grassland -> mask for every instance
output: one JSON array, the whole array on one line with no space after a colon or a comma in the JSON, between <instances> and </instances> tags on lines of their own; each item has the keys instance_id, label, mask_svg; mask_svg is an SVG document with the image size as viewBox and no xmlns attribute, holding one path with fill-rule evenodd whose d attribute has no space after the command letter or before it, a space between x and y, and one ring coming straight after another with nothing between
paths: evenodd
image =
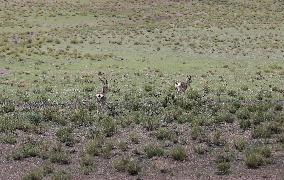
<instances>
[{"instance_id":1,"label":"grassland","mask_svg":"<svg viewBox=\"0 0 284 180\"><path fill-rule=\"evenodd\" d=\"M124 1L108 0L82 1L68 0L22 0L0 1L0 153L0 179L174 179L281 179L284 175L284 43L284 3L280 0L212 0L180 1L158 0L149 1L129 0ZM103 114L96 114L95 96L101 87L98 75L101 71L109 81L110 87L107 112ZM193 75L193 81L189 90L184 94L176 94L174 87L175 80L184 80L188 74Z\"/></svg>"}]
</instances>

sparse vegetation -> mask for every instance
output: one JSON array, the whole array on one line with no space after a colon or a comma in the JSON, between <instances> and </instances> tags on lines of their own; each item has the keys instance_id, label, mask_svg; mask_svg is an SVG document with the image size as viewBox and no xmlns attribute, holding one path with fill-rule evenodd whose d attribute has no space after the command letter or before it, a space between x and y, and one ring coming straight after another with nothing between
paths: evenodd
<instances>
[{"instance_id":1,"label":"sparse vegetation","mask_svg":"<svg viewBox=\"0 0 284 180\"><path fill-rule=\"evenodd\" d=\"M163 156L164 154L164 150L160 147L156 145L152 144L148 144L150 145L146 145L144 148L144 152L145 152L147 157L150 158L154 157L155 156Z\"/></svg>"},{"instance_id":2,"label":"sparse vegetation","mask_svg":"<svg viewBox=\"0 0 284 180\"><path fill-rule=\"evenodd\" d=\"M135 1L61 0L29 1L1 0L0 5L0 146L1 151L0 162L0 179L114 179L178 179L182 177L186 179L223 179L219 176L224 174L226 179L235 179L239 173L243 179L281 178L284 146L284 89L283 85L284 67L284 47L283 30L284 4L279 0L222 1L218 0L172 1ZM101 89L100 78L106 78L109 86L103 111L97 104L97 94ZM192 81L184 93L177 92L178 82L183 82L190 76ZM253 172L244 168L253 168Z\"/></svg>"},{"instance_id":3,"label":"sparse vegetation","mask_svg":"<svg viewBox=\"0 0 284 180\"><path fill-rule=\"evenodd\" d=\"M179 161L183 161L187 159L188 157L187 153L184 147L180 146L176 146L178 147L174 147L171 152L171 155L173 159Z\"/></svg>"}]
</instances>

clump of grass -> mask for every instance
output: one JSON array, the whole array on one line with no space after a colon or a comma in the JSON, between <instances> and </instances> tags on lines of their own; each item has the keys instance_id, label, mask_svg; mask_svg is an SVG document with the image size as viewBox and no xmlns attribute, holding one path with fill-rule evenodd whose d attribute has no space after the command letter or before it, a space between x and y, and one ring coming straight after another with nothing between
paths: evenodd
<instances>
[{"instance_id":1,"label":"clump of grass","mask_svg":"<svg viewBox=\"0 0 284 180\"><path fill-rule=\"evenodd\" d=\"M27 174L23 176L23 178L21 179L26 180L39 180L43 179L44 176L42 171L38 169L37 170L33 170Z\"/></svg>"},{"instance_id":2,"label":"clump of grass","mask_svg":"<svg viewBox=\"0 0 284 180\"><path fill-rule=\"evenodd\" d=\"M121 151L127 151L128 147L128 145L126 141L120 141L120 143L119 141L117 145L118 147Z\"/></svg>"},{"instance_id":3,"label":"clump of grass","mask_svg":"<svg viewBox=\"0 0 284 180\"><path fill-rule=\"evenodd\" d=\"M244 107L244 108L239 109L236 114L237 114L237 117L243 120L245 119L249 119L250 117L250 113L248 109Z\"/></svg>"},{"instance_id":4,"label":"clump of grass","mask_svg":"<svg viewBox=\"0 0 284 180\"><path fill-rule=\"evenodd\" d=\"M54 173L53 173L51 178L53 179L51 180L70 180L71 179L71 175L67 172L62 170Z\"/></svg>"},{"instance_id":5,"label":"clump of grass","mask_svg":"<svg viewBox=\"0 0 284 180\"><path fill-rule=\"evenodd\" d=\"M171 151L171 153L170 153L172 158L175 160L179 161L183 161L187 159L188 157L187 153L184 147L180 146L178 146L174 147Z\"/></svg>"},{"instance_id":6,"label":"clump of grass","mask_svg":"<svg viewBox=\"0 0 284 180\"><path fill-rule=\"evenodd\" d=\"M111 137L114 133L115 135L115 133L117 129L117 125L112 118L108 117L109 118L105 118L101 121L102 131L106 136L107 137Z\"/></svg>"},{"instance_id":7,"label":"clump of grass","mask_svg":"<svg viewBox=\"0 0 284 180\"><path fill-rule=\"evenodd\" d=\"M24 131L29 131L34 129L34 127L30 122L23 118L11 116L3 117L0 116L0 132L12 132L16 130L16 129Z\"/></svg>"},{"instance_id":8,"label":"clump of grass","mask_svg":"<svg viewBox=\"0 0 284 180\"><path fill-rule=\"evenodd\" d=\"M95 139L91 141L86 145L86 150L89 155L96 156L100 155L102 146L103 146L103 141L99 139Z\"/></svg>"},{"instance_id":9,"label":"clump of grass","mask_svg":"<svg viewBox=\"0 0 284 180\"><path fill-rule=\"evenodd\" d=\"M241 120L240 120L239 124L241 129L246 130L250 128L251 127L251 123L249 119L243 119Z\"/></svg>"},{"instance_id":10,"label":"clump of grass","mask_svg":"<svg viewBox=\"0 0 284 180\"><path fill-rule=\"evenodd\" d=\"M27 117L32 124L37 125L38 125L44 120L41 114L37 112L32 112L28 114Z\"/></svg>"},{"instance_id":11,"label":"clump of grass","mask_svg":"<svg viewBox=\"0 0 284 180\"><path fill-rule=\"evenodd\" d=\"M24 175L22 179L25 180L39 180L43 179L46 175L50 174L54 171L54 167L49 164L50 163L45 163L42 167L35 169L29 172L25 175Z\"/></svg>"},{"instance_id":12,"label":"clump of grass","mask_svg":"<svg viewBox=\"0 0 284 180\"><path fill-rule=\"evenodd\" d=\"M133 160L131 160L128 164L127 172L131 175L136 175L141 171L141 167L137 161Z\"/></svg>"},{"instance_id":13,"label":"clump of grass","mask_svg":"<svg viewBox=\"0 0 284 180\"><path fill-rule=\"evenodd\" d=\"M206 142L208 139L208 137L207 137L203 128L199 126L194 126L192 127L191 136L193 140L196 140L200 142Z\"/></svg>"},{"instance_id":14,"label":"clump of grass","mask_svg":"<svg viewBox=\"0 0 284 180\"><path fill-rule=\"evenodd\" d=\"M59 147L55 147L50 151L49 156L50 162L58 164L69 164L70 162L70 158L66 152L60 147L62 146L57 146Z\"/></svg>"},{"instance_id":15,"label":"clump of grass","mask_svg":"<svg viewBox=\"0 0 284 180\"><path fill-rule=\"evenodd\" d=\"M215 118L215 122L220 123L226 122L229 123L233 123L235 119L233 115L231 113L224 111L226 112L222 111L220 112L219 112Z\"/></svg>"},{"instance_id":16,"label":"clump of grass","mask_svg":"<svg viewBox=\"0 0 284 180\"><path fill-rule=\"evenodd\" d=\"M142 122L143 127L147 129L148 131L152 131L157 129L158 128L160 124L160 120L156 117L150 116L144 116Z\"/></svg>"},{"instance_id":17,"label":"clump of grass","mask_svg":"<svg viewBox=\"0 0 284 180\"><path fill-rule=\"evenodd\" d=\"M116 170L120 172L122 172L126 171L129 163L129 159L124 158L120 158L118 159L117 159L113 161L113 165Z\"/></svg>"},{"instance_id":18,"label":"clump of grass","mask_svg":"<svg viewBox=\"0 0 284 180\"><path fill-rule=\"evenodd\" d=\"M258 153L252 152L248 153L247 153L245 158L245 162L248 167L251 168L258 168L258 167L263 165L264 163L264 159L262 155Z\"/></svg>"},{"instance_id":19,"label":"clump of grass","mask_svg":"<svg viewBox=\"0 0 284 180\"><path fill-rule=\"evenodd\" d=\"M138 162L134 160L130 160L126 158L120 158L116 160L113 163L114 168L118 171L123 172L127 171L130 175L136 175L141 171L141 167Z\"/></svg>"},{"instance_id":20,"label":"clump of grass","mask_svg":"<svg viewBox=\"0 0 284 180\"><path fill-rule=\"evenodd\" d=\"M208 146L205 144L198 144L194 146L194 151L199 154L205 154L208 150Z\"/></svg>"},{"instance_id":21,"label":"clump of grass","mask_svg":"<svg viewBox=\"0 0 284 180\"><path fill-rule=\"evenodd\" d=\"M262 124L257 126L253 129L252 133L252 137L255 138L270 138L272 134L271 128L270 128L268 124Z\"/></svg>"},{"instance_id":22,"label":"clump of grass","mask_svg":"<svg viewBox=\"0 0 284 180\"><path fill-rule=\"evenodd\" d=\"M146 92L151 92L153 89L154 88L150 85L146 85L145 84L144 89Z\"/></svg>"},{"instance_id":23,"label":"clump of grass","mask_svg":"<svg viewBox=\"0 0 284 180\"><path fill-rule=\"evenodd\" d=\"M227 94L232 97L236 97L238 95L237 91L233 90L229 90Z\"/></svg>"},{"instance_id":24,"label":"clump of grass","mask_svg":"<svg viewBox=\"0 0 284 180\"><path fill-rule=\"evenodd\" d=\"M16 135L10 134L4 134L6 135L1 135L0 140L1 143L10 144L16 144L17 142L17 138L16 140L17 136Z\"/></svg>"},{"instance_id":25,"label":"clump of grass","mask_svg":"<svg viewBox=\"0 0 284 180\"><path fill-rule=\"evenodd\" d=\"M76 109L72 115L71 114L70 120L76 124L79 125L87 125L91 123L92 123L92 119L88 111L83 109L77 109L77 111Z\"/></svg>"},{"instance_id":26,"label":"clump of grass","mask_svg":"<svg viewBox=\"0 0 284 180\"><path fill-rule=\"evenodd\" d=\"M60 142L65 143L65 145L69 146L73 146L76 142L72 133L72 129L69 127L64 127L60 129L56 132L56 136Z\"/></svg>"},{"instance_id":27,"label":"clump of grass","mask_svg":"<svg viewBox=\"0 0 284 180\"><path fill-rule=\"evenodd\" d=\"M3 103L1 107L1 111L0 112L8 113L13 112L15 111L15 107L14 103L10 102L6 102L4 103Z\"/></svg>"},{"instance_id":28,"label":"clump of grass","mask_svg":"<svg viewBox=\"0 0 284 180\"><path fill-rule=\"evenodd\" d=\"M94 91L95 87L91 85L88 85L84 87L83 90L83 91L87 92L91 92Z\"/></svg>"},{"instance_id":29,"label":"clump of grass","mask_svg":"<svg viewBox=\"0 0 284 180\"><path fill-rule=\"evenodd\" d=\"M80 163L80 167L83 172L83 174L87 175L91 173L93 170L94 172L95 167L94 158L91 156L89 155L85 155L81 157Z\"/></svg>"},{"instance_id":30,"label":"clump of grass","mask_svg":"<svg viewBox=\"0 0 284 180\"><path fill-rule=\"evenodd\" d=\"M66 125L66 121L63 118L59 113L57 109L51 108L48 108L44 109L42 113L43 117L44 120L48 122L52 122L62 125Z\"/></svg>"},{"instance_id":31,"label":"clump of grass","mask_svg":"<svg viewBox=\"0 0 284 180\"><path fill-rule=\"evenodd\" d=\"M38 144L34 143L28 143L26 144L25 144L18 149L12 152L12 158L15 160L21 160L25 158L34 157L39 157L41 156L41 152L39 147Z\"/></svg>"},{"instance_id":32,"label":"clump of grass","mask_svg":"<svg viewBox=\"0 0 284 180\"><path fill-rule=\"evenodd\" d=\"M231 166L229 162L221 162L217 164L217 172L215 172L219 175L222 175L229 174Z\"/></svg>"},{"instance_id":33,"label":"clump of grass","mask_svg":"<svg viewBox=\"0 0 284 180\"><path fill-rule=\"evenodd\" d=\"M217 164L223 162L231 162L234 158L233 154L228 152L222 152L218 153L216 158L215 161Z\"/></svg>"},{"instance_id":34,"label":"clump of grass","mask_svg":"<svg viewBox=\"0 0 284 180\"><path fill-rule=\"evenodd\" d=\"M140 140L139 141L139 137L137 133L134 132L130 134L129 137L132 143L137 144L139 144Z\"/></svg>"},{"instance_id":35,"label":"clump of grass","mask_svg":"<svg viewBox=\"0 0 284 180\"><path fill-rule=\"evenodd\" d=\"M173 132L172 131L165 128L159 128L157 132L156 131L156 136L158 140L171 140L175 142L177 142L177 135Z\"/></svg>"},{"instance_id":36,"label":"clump of grass","mask_svg":"<svg viewBox=\"0 0 284 180\"><path fill-rule=\"evenodd\" d=\"M246 153L245 158L245 162L248 168L252 168L254 169L264 165L266 163L270 161L268 161L271 156L271 149L266 146L262 146L264 147L255 147L251 149L249 149Z\"/></svg>"},{"instance_id":37,"label":"clump of grass","mask_svg":"<svg viewBox=\"0 0 284 180\"><path fill-rule=\"evenodd\" d=\"M163 156L164 154L164 150L160 147L156 145L152 144L148 144L150 145L146 145L144 148L144 152L145 152L147 157L150 158L154 157L155 156Z\"/></svg>"},{"instance_id":38,"label":"clump of grass","mask_svg":"<svg viewBox=\"0 0 284 180\"><path fill-rule=\"evenodd\" d=\"M111 141L106 143L102 146L101 151L101 153L104 158L110 158L112 153L112 151L114 147L113 143Z\"/></svg>"},{"instance_id":39,"label":"clump of grass","mask_svg":"<svg viewBox=\"0 0 284 180\"><path fill-rule=\"evenodd\" d=\"M212 143L217 146L220 146L225 144L225 139L221 136L221 132L219 130L215 130L213 133Z\"/></svg>"},{"instance_id":40,"label":"clump of grass","mask_svg":"<svg viewBox=\"0 0 284 180\"><path fill-rule=\"evenodd\" d=\"M245 148L247 143L246 142L243 138L238 138L234 140L234 144L235 148L239 151L243 151Z\"/></svg>"}]
</instances>

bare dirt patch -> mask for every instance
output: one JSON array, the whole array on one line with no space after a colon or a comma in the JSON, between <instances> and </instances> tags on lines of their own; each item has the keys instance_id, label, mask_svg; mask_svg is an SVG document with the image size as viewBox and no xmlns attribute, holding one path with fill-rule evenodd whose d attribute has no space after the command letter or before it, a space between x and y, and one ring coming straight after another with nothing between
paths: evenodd
<instances>
[{"instance_id":1,"label":"bare dirt patch","mask_svg":"<svg viewBox=\"0 0 284 180\"><path fill-rule=\"evenodd\" d=\"M9 71L7 69L1 68L0 69L0 77L3 77L9 75Z\"/></svg>"}]
</instances>

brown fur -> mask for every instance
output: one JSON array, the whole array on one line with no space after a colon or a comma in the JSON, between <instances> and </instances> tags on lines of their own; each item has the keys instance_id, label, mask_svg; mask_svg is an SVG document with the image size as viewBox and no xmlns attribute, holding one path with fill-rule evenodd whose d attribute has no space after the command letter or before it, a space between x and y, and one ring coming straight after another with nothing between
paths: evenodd
<instances>
[{"instance_id":1,"label":"brown fur","mask_svg":"<svg viewBox=\"0 0 284 180\"><path fill-rule=\"evenodd\" d=\"M99 76L100 82L101 80L103 86L101 92L98 92L96 95L96 101L97 113L103 113L106 109L106 104L107 98L106 96L108 92L108 82L105 78L103 79L100 77Z\"/></svg>"},{"instance_id":2,"label":"brown fur","mask_svg":"<svg viewBox=\"0 0 284 180\"><path fill-rule=\"evenodd\" d=\"M191 81L192 83L191 76L188 76L187 79L187 81L176 82L175 86L178 93L182 93L186 92L186 91L190 85Z\"/></svg>"}]
</instances>

